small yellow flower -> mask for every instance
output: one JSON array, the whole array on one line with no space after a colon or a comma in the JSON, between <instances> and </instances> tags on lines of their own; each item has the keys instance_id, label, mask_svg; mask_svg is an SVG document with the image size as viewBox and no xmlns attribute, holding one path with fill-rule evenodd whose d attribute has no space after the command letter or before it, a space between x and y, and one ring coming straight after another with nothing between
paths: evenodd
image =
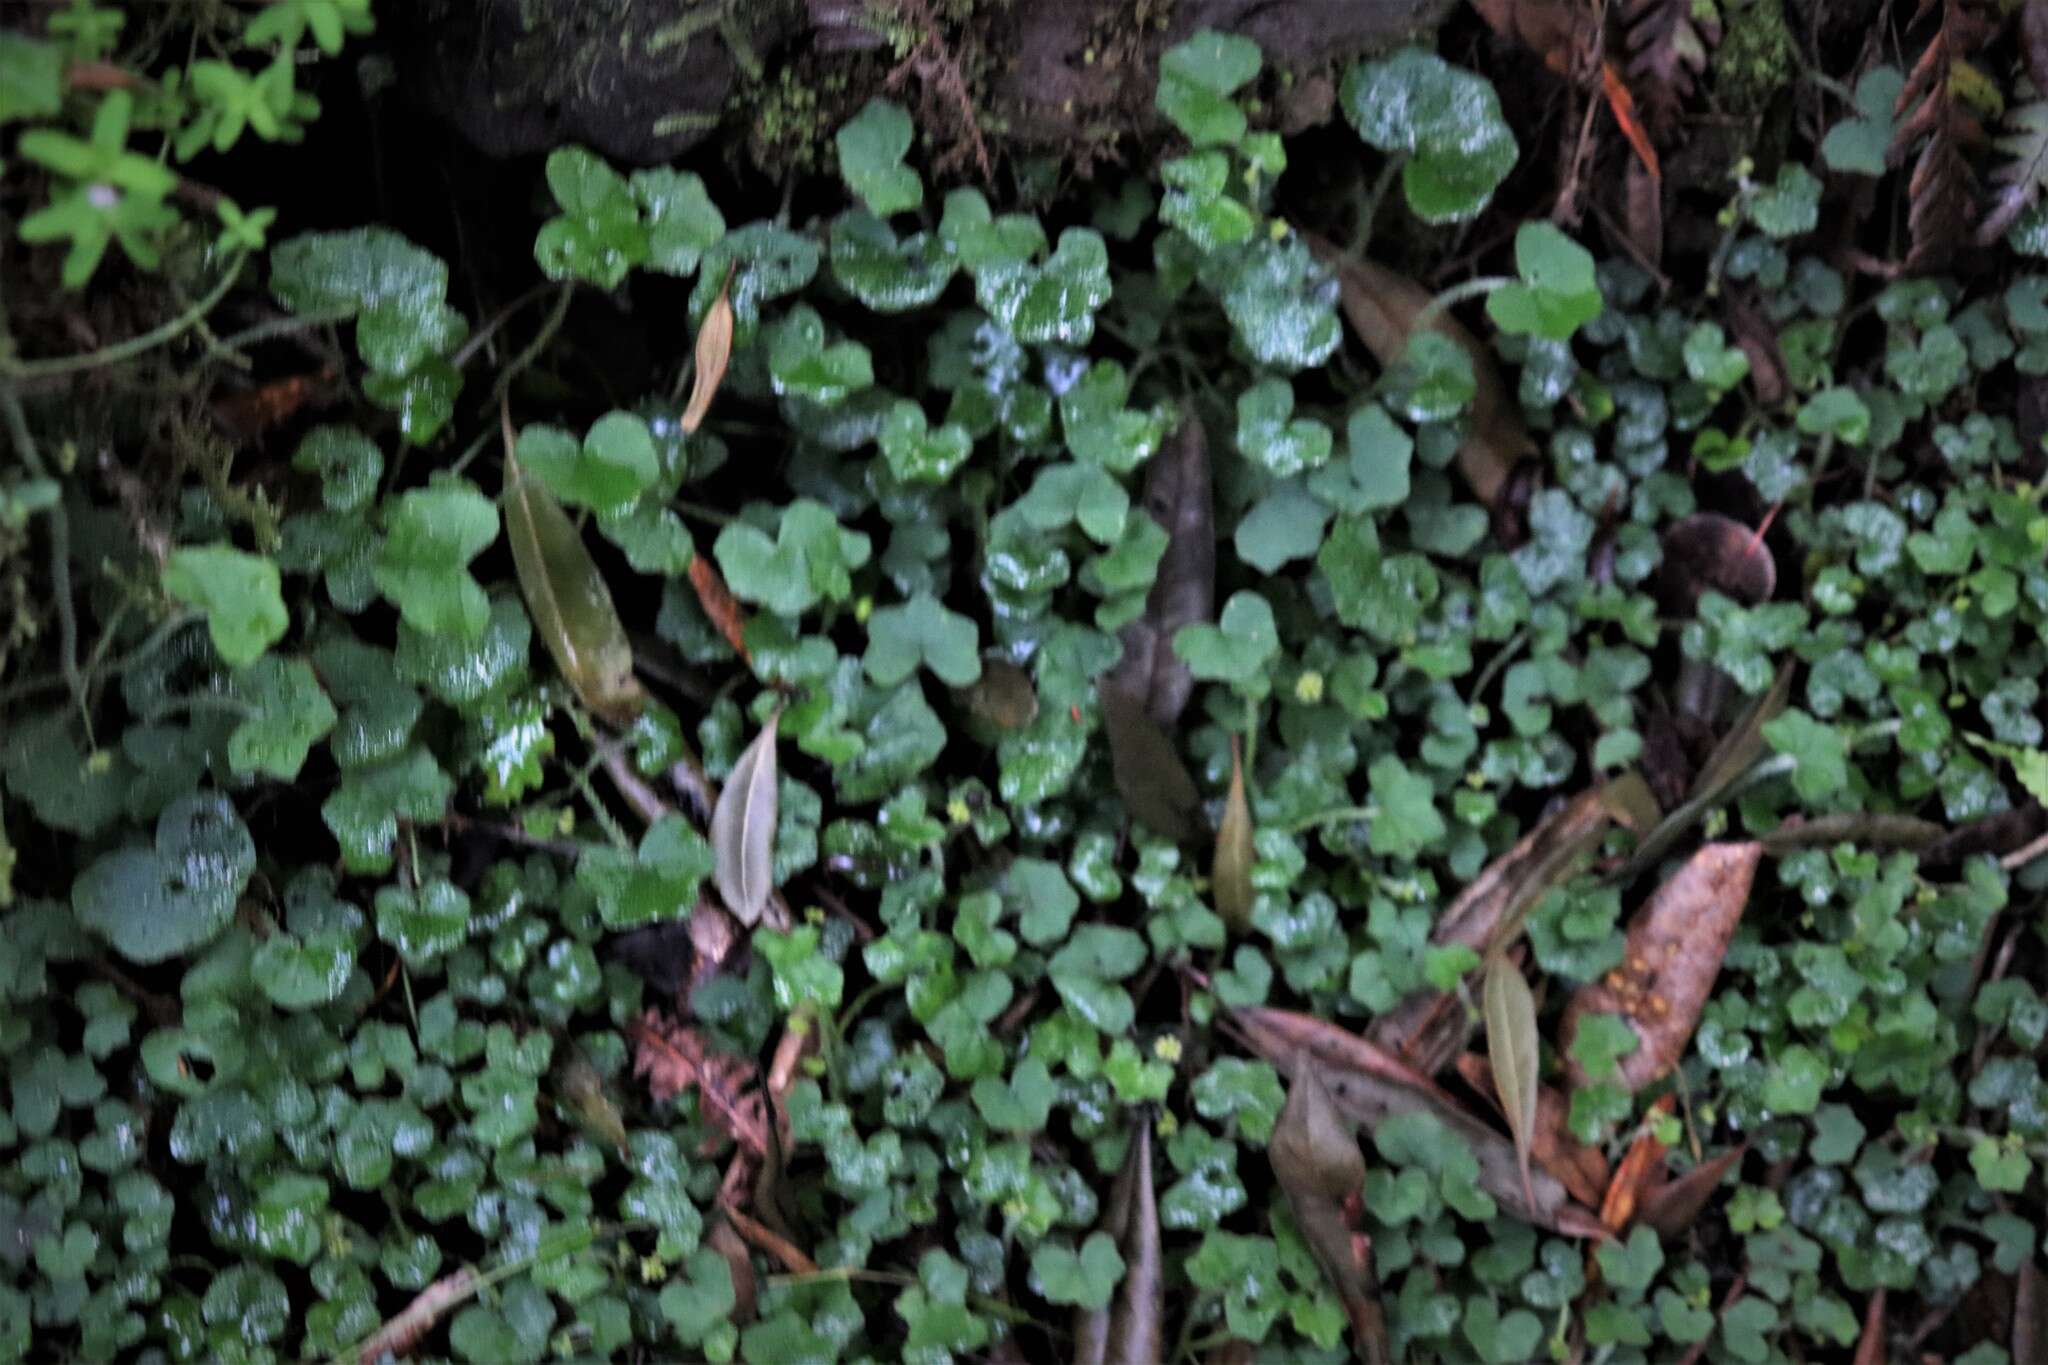
<instances>
[{"instance_id":1,"label":"small yellow flower","mask_svg":"<svg viewBox=\"0 0 2048 1365\"><path fill-rule=\"evenodd\" d=\"M653 1283L666 1278L667 1270L665 1263L659 1256L649 1255L640 1258L639 1271L643 1283Z\"/></svg>"},{"instance_id":2,"label":"small yellow flower","mask_svg":"<svg viewBox=\"0 0 2048 1365\"><path fill-rule=\"evenodd\" d=\"M1320 671L1310 670L1302 673L1298 678L1295 685L1295 695L1297 700L1304 704L1312 705L1321 701L1324 693L1325 681Z\"/></svg>"},{"instance_id":3,"label":"small yellow flower","mask_svg":"<svg viewBox=\"0 0 2048 1365\"><path fill-rule=\"evenodd\" d=\"M1176 1035L1164 1034L1157 1038L1153 1046L1153 1052L1158 1059L1171 1064L1177 1064L1183 1053L1182 1043Z\"/></svg>"},{"instance_id":4,"label":"small yellow flower","mask_svg":"<svg viewBox=\"0 0 2048 1365\"><path fill-rule=\"evenodd\" d=\"M954 825L966 825L972 820L972 810L965 799L956 797L949 802L946 809L948 817Z\"/></svg>"}]
</instances>

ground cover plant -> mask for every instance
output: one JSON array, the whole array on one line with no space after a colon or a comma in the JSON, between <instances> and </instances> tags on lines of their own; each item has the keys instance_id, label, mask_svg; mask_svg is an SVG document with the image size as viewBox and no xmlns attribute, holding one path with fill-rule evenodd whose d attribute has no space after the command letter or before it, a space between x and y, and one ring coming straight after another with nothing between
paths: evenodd
<instances>
[{"instance_id":1,"label":"ground cover plant","mask_svg":"<svg viewBox=\"0 0 2048 1365\"><path fill-rule=\"evenodd\" d=\"M0 412L11 460L0 467L0 1360L1427 1361L2006 1363L2048 1359L2043 1250L2048 551L2047 5L1508 4L1366 22L1306 56L1296 26L1192 0L1075 38L1074 70L1122 72L1115 104L1004 102L1003 4L812 5L808 34L769 49L723 6L661 31L679 53L747 49L728 104L663 126L696 150L505 123L491 163L394 90L423 19L348 0L114 6L0 5Z\"/></svg>"}]
</instances>

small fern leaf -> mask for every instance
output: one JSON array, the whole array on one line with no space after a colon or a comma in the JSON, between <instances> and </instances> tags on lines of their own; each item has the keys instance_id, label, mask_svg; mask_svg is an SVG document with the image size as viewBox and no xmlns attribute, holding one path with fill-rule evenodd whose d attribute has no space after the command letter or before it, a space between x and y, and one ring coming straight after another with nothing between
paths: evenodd
<instances>
[{"instance_id":1,"label":"small fern leaf","mask_svg":"<svg viewBox=\"0 0 2048 1365\"><path fill-rule=\"evenodd\" d=\"M1998 242L2015 219L2037 199L2044 184L2048 184L2048 100L2036 100L2009 111L2005 132L1993 143L2006 158L1990 178L1998 188L1990 211L1977 230L1976 241L1982 247Z\"/></svg>"}]
</instances>

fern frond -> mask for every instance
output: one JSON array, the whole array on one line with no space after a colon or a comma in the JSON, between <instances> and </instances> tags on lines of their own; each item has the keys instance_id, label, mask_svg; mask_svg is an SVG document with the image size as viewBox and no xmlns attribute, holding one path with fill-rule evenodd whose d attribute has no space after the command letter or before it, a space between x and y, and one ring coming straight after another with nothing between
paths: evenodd
<instances>
[{"instance_id":1,"label":"fern frond","mask_svg":"<svg viewBox=\"0 0 2048 1365\"><path fill-rule=\"evenodd\" d=\"M1693 0L1626 0L1622 8L1629 87L1637 92L1653 127L1663 134L1676 122L1682 101L1693 92L1695 76L1704 69L1711 48L1719 42L1720 28L1713 19L1695 23Z\"/></svg>"},{"instance_id":2,"label":"fern frond","mask_svg":"<svg viewBox=\"0 0 2048 1365\"><path fill-rule=\"evenodd\" d=\"M2034 202L2044 184L2048 184L2048 100L2035 100L2008 111L2005 130L1993 145L2007 157L1990 178L1999 187L1990 210L1977 230L1976 239L1979 246L1988 246L1999 240L2017 217Z\"/></svg>"}]
</instances>

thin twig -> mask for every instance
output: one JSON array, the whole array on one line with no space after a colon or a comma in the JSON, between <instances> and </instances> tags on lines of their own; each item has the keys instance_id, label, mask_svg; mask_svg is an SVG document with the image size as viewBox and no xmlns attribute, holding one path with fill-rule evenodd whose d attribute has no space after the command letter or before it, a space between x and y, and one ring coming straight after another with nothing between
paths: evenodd
<instances>
[{"instance_id":1,"label":"thin twig","mask_svg":"<svg viewBox=\"0 0 2048 1365\"><path fill-rule=\"evenodd\" d=\"M68 516L61 492L47 510L49 528L51 588L59 623L60 665L63 682L82 714L86 708L85 689L77 658L77 625L72 589ZM18 457L34 478L49 479L49 474L31 435L15 384L0 382L0 401ZM4 335L4 318L0 318L0 335ZM0 354L11 348L0 344Z\"/></svg>"},{"instance_id":2,"label":"thin twig","mask_svg":"<svg viewBox=\"0 0 2048 1365\"><path fill-rule=\"evenodd\" d=\"M247 251L240 251L234 256L222 277L208 293L181 314L156 328L132 338L80 355L29 360L0 357L0 373L15 379L38 378L97 368L131 359L175 338L204 319L235 284L248 257Z\"/></svg>"}]
</instances>

